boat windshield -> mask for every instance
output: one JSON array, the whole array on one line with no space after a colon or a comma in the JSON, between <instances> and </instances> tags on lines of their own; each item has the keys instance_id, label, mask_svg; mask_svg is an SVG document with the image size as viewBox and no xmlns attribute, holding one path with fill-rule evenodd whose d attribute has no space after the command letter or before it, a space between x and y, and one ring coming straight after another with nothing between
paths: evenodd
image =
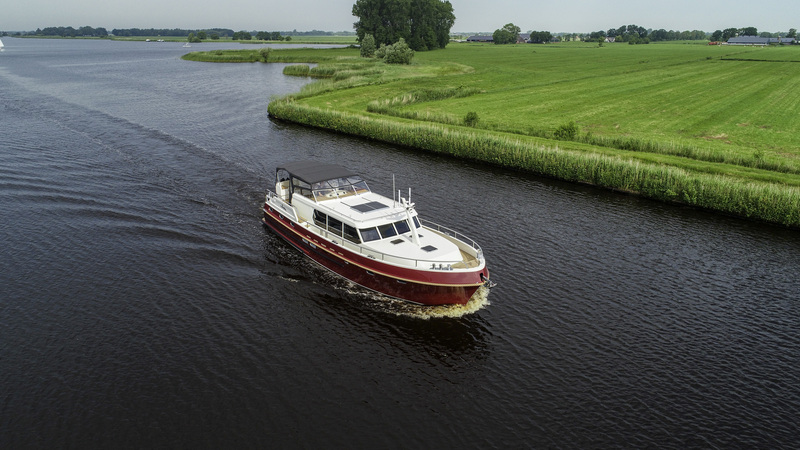
<instances>
[{"instance_id":1,"label":"boat windshield","mask_svg":"<svg viewBox=\"0 0 800 450\"><path fill-rule=\"evenodd\" d=\"M337 178L321 182L313 183L312 190L314 198L317 202L339 198L366 193L370 191L365 181L358 176L351 176L344 178Z\"/></svg>"}]
</instances>

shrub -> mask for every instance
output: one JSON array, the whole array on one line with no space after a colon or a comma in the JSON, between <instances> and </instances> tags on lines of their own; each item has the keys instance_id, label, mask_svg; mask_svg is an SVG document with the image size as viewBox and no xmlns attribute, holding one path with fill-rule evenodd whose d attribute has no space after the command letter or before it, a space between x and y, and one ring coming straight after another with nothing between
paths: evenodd
<instances>
[{"instance_id":1,"label":"shrub","mask_svg":"<svg viewBox=\"0 0 800 450\"><path fill-rule=\"evenodd\" d=\"M271 48L267 47L259 49L259 53L263 62L268 62L268 60L271 50Z\"/></svg>"},{"instance_id":2,"label":"shrub","mask_svg":"<svg viewBox=\"0 0 800 450\"><path fill-rule=\"evenodd\" d=\"M361 41L360 54L361 57L370 58L374 57L376 50L376 46L374 37L370 34L366 34Z\"/></svg>"},{"instance_id":3,"label":"shrub","mask_svg":"<svg viewBox=\"0 0 800 450\"><path fill-rule=\"evenodd\" d=\"M555 139L566 140L573 140L577 137L579 130L578 126L576 125L574 121L570 121L569 123L560 125L554 132Z\"/></svg>"},{"instance_id":4,"label":"shrub","mask_svg":"<svg viewBox=\"0 0 800 450\"><path fill-rule=\"evenodd\" d=\"M376 51L375 55L378 59L382 59L385 57L387 48L385 44L381 44L377 50Z\"/></svg>"},{"instance_id":5,"label":"shrub","mask_svg":"<svg viewBox=\"0 0 800 450\"><path fill-rule=\"evenodd\" d=\"M473 111L469 111L466 115L464 119L464 124L467 126L473 127L477 125L479 118L477 113Z\"/></svg>"},{"instance_id":6,"label":"shrub","mask_svg":"<svg viewBox=\"0 0 800 450\"><path fill-rule=\"evenodd\" d=\"M382 44L375 55L383 59L387 64L410 64L415 52L409 47L403 38L400 38L397 43L387 46Z\"/></svg>"}]
</instances>

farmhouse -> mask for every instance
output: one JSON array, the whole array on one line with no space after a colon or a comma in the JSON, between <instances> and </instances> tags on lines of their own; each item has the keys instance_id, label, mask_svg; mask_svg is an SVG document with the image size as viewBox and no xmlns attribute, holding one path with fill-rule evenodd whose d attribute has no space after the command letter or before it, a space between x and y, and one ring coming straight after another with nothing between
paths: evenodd
<instances>
[{"instance_id":1,"label":"farmhouse","mask_svg":"<svg viewBox=\"0 0 800 450\"><path fill-rule=\"evenodd\" d=\"M752 36L741 36L728 39L727 44L732 45L745 45L764 46L772 44L795 44L795 38L772 38Z\"/></svg>"},{"instance_id":2,"label":"farmhouse","mask_svg":"<svg viewBox=\"0 0 800 450\"><path fill-rule=\"evenodd\" d=\"M473 36L468 37L467 42L493 42L493 36L489 35L473 35Z\"/></svg>"}]
</instances>

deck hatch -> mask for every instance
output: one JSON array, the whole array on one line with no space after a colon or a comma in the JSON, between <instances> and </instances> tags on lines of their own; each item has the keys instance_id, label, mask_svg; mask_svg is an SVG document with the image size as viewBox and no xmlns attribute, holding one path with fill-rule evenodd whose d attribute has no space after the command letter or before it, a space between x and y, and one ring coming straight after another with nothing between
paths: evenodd
<instances>
[{"instance_id":1,"label":"deck hatch","mask_svg":"<svg viewBox=\"0 0 800 450\"><path fill-rule=\"evenodd\" d=\"M399 244L403 243L405 241L402 239L394 239L396 240L392 240L391 243L396 245Z\"/></svg>"},{"instance_id":2,"label":"deck hatch","mask_svg":"<svg viewBox=\"0 0 800 450\"><path fill-rule=\"evenodd\" d=\"M388 208L388 206L380 202L374 201L370 202L356 205L351 205L351 209L352 208L360 212L365 213L379 209Z\"/></svg>"},{"instance_id":3,"label":"deck hatch","mask_svg":"<svg viewBox=\"0 0 800 450\"><path fill-rule=\"evenodd\" d=\"M431 245L427 245L421 248L421 249L427 252L431 252L437 250L437 248Z\"/></svg>"}]
</instances>

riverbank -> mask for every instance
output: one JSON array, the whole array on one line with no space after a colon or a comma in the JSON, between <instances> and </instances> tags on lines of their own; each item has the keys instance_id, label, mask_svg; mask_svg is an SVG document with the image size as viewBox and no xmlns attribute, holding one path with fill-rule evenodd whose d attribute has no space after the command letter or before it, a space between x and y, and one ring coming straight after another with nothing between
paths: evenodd
<instances>
[{"instance_id":1,"label":"riverbank","mask_svg":"<svg viewBox=\"0 0 800 450\"><path fill-rule=\"evenodd\" d=\"M683 44L639 46L616 45L600 48L586 44L557 46L452 44L444 51L417 53L412 66L392 66L359 57L356 49L270 51L267 62L314 62L320 81L306 86L300 93L272 100L267 108L273 117L322 128L494 164L567 180L590 184L792 227L800 227L800 121L788 111L799 98L800 77L778 67L800 59L800 48L750 49ZM213 52L186 57L195 60L231 60ZM259 60L257 50L237 51L241 61ZM782 75L762 77L763 62L770 62L771 71ZM786 114L773 113L785 107Z\"/></svg>"}]
</instances>

